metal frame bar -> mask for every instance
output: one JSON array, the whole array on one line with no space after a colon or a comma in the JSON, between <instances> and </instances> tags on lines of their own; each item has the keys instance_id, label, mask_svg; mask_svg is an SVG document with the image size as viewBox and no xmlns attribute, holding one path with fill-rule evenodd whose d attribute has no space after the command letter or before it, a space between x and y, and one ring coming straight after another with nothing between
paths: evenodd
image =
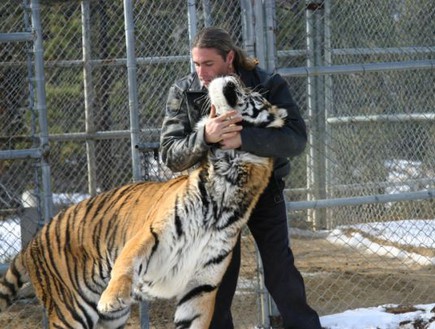
<instances>
[{"instance_id":1,"label":"metal frame bar","mask_svg":"<svg viewBox=\"0 0 435 329\"><path fill-rule=\"evenodd\" d=\"M395 202L434 199L435 197L435 189L429 189L429 190L405 193L391 194L383 194L367 196L355 197L332 199L322 199L310 201L303 201L287 202L288 209L292 211L298 210L315 209L343 206L352 206L366 204L373 204Z\"/></svg>"},{"instance_id":2,"label":"metal frame bar","mask_svg":"<svg viewBox=\"0 0 435 329\"><path fill-rule=\"evenodd\" d=\"M0 43L5 42L19 42L32 41L34 40L34 36L32 33L28 32L13 32L9 33L0 33Z\"/></svg>"},{"instance_id":3,"label":"metal frame bar","mask_svg":"<svg viewBox=\"0 0 435 329\"><path fill-rule=\"evenodd\" d=\"M384 71L399 71L420 70L424 69L433 70L435 69L435 60L418 60L414 61L385 62L361 64L339 65L308 67L286 68L279 68L277 72L284 76L290 77L305 76L316 76L332 74L340 74L367 73Z\"/></svg>"}]
</instances>

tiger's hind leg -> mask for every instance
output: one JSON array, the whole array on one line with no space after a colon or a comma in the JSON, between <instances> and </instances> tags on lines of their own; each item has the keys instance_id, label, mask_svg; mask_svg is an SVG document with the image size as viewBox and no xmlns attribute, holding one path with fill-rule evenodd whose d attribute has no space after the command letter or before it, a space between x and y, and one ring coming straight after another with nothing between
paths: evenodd
<instances>
[{"instance_id":1,"label":"tiger's hind leg","mask_svg":"<svg viewBox=\"0 0 435 329\"><path fill-rule=\"evenodd\" d=\"M70 328L79 329L120 329L124 328L130 314L130 308L126 308L121 311L111 313L108 315L98 313L95 309L91 309L80 307L76 304L73 308L72 312L66 310L61 307L52 308L50 312L47 312L48 324L48 328L53 329L72 329Z\"/></svg>"},{"instance_id":2,"label":"tiger's hind leg","mask_svg":"<svg viewBox=\"0 0 435 329\"><path fill-rule=\"evenodd\" d=\"M72 308L70 308L66 305L62 305L58 303L58 304L53 307L51 307L49 311L46 310L48 325L48 329L72 329L70 328L79 329L97 329L96 325L98 321L98 315L96 311L90 311L80 308L74 309L78 306L72 304Z\"/></svg>"},{"instance_id":3,"label":"tiger's hind leg","mask_svg":"<svg viewBox=\"0 0 435 329\"><path fill-rule=\"evenodd\" d=\"M75 289L72 284L68 286L53 276L50 281L40 282L33 281L36 295L43 305L45 312L49 329L95 329L99 319L99 315L95 307L96 301L88 296L82 295L83 291L80 292ZM47 279L47 276L41 279Z\"/></svg>"},{"instance_id":4,"label":"tiger's hind leg","mask_svg":"<svg viewBox=\"0 0 435 329\"><path fill-rule=\"evenodd\" d=\"M48 323L48 328L53 329L95 329L100 316L95 306L97 302L98 294L92 292L86 289L86 285L82 283L82 280L74 281L70 280L72 275L65 275L62 277L58 276L54 273L50 273L43 276L38 281L35 277L35 272L32 272L32 282L35 289L35 293L37 297L43 305Z\"/></svg>"}]
</instances>

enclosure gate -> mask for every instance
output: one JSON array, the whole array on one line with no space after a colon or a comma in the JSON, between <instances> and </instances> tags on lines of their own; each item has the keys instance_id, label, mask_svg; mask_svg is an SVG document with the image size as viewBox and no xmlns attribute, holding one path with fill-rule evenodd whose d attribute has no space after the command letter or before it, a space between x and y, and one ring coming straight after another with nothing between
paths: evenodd
<instances>
[{"instance_id":1,"label":"enclosure gate","mask_svg":"<svg viewBox=\"0 0 435 329\"><path fill-rule=\"evenodd\" d=\"M32 137L38 140L34 148L15 150L0 150L0 160L15 159L34 159L39 163L36 167L41 169L35 171L36 182L41 181L41 186L36 184L35 191L35 195L40 201L38 205L42 211L42 221L47 224L53 215L52 202L50 166L48 160L49 151L45 88L43 49L39 2L38 0L32 0L31 2L23 1L22 6L23 6L25 31L9 33L0 33L0 43L4 42L23 43L27 45L31 45L32 49L28 49L27 61L28 75L28 95L29 111L34 118L35 125L32 130L34 134Z\"/></svg>"},{"instance_id":2,"label":"enclosure gate","mask_svg":"<svg viewBox=\"0 0 435 329\"><path fill-rule=\"evenodd\" d=\"M23 10L24 32L0 33L0 43L23 43L32 49L27 52L28 86L28 110L33 118L32 135L30 139L37 140L35 147L26 149L14 150L0 150L0 160L35 159L35 184L30 197L33 201L26 200L26 202L33 202L41 219L32 230L22 240L23 245L31 238L32 232L51 220L54 213L53 198L51 190L51 176L48 158L50 153L48 132L43 49L43 34L40 17L40 0L23 0L21 4ZM158 143L140 143L139 113L136 57L135 48L133 7L132 0L124 0L124 19L125 23L126 57L130 116L130 130L117 132L110 137L123 137L129 134L131 142L132 172L133 181L139 181L143 179L141 167L140 152L157 151ZM96 133L93 123L94 116L92 103L93 95L91 58L90 53L90 0L85 0L80 3L82 8L83 40L83 67L86 120L86 135L91 135ZM264 28L263 13L263 5L259 2L255 2L254 9L249 1L241 1L241 5L247 13L258 17L258 25L248 24L251 20L244 20L245 36L245 45L250 55L256 55L253 46L256 41L262 45L265 39L262 32ZM95 166L95 140L86 138L88 173L88 190L90 195L97 194ZM269 328L271 319L277 312L275 305L264 287L261 287L263 328ZM189 33L192 39L197 31L195 4L187 0L187 7L189 22ZM141 302L140 309L141 329L149 329L148 306L146 302ZM4 274L9 264L0 264L0 273ZM257 53L261 60L265 60L267 54ZM271 24L272 15L268 10L268 23ZM47 320L44 315L43 324L47 328ZM70 139L80 139L80 136L70 136ZM264 46L257 49L265 50ZM34 226L35 224L28 223L27 225Z\"/></svg>"},{"instance_id":3,"label":"enclosure gate","mask_svg":"<svg viewBox=\"0 0 435 329\"><path fill-rule=\"evenodd\" d=\"M51 181L50 166L48 161L49 149L45 86L42 32L40 16L39 0L33 0L29 1L24 0L22 4L24 11L24 21L25 31L21 31L10 33L0 33L0 43L4 42L23 43L32 45L32 50L28 49L27 61L29 88L29 110L32 116L37 116L35 126L33 132L37 133L35 128L39 127L39 143L34 148L17 150L0 150L0 160L11 159L22 159L31 158L40 163L35 167L35 196L39 201L36 207L41 210L42 216L39 226L49 222L53 215L53 204L50 179ZM46 328L47 321L44 315L43 323Z\"/></svg>"},{"instance_id":4,"label":"enclosure gate","mask_svg":"<svg viewBox=\"0 0 435 329\"><path fill-rule=\"evenodd\" d=\"M393 40L398 47L371 47L372 35L364 47L355 42L368 18L380 21L373 24L378 30L388 25L376 14L382 11L396 26L394 31L386 29L380 37L382 41L394 32L406 29L417 13L420 20L435 15L433 1L380 1L372 8L372 2L319 0L283 1L266 0L200 1L188 0L183 3L183 16L179 21L173 11L174 1L146 1L136 0L67 2L63 1L22 0L24 25L23 32L0 33L0 44L21 44L30 49L24 60L28 73L28 115L32 116L31 136L25 140L35 144L19 150L1 144L0 160L33 160L32 175L39 226L48 221L54 212L52 188L56 186L61 192L67 183L94 196L100 187L106 189L132 180L168 178L158 159L159 120L164 101L157 92L179 73L194 69L188 55L189 45L199 26L222 25L232 31L241 32L235 36L250 55L257 57L265 69L278 72L288 80L309 126L309 140L306 157L292 160L293 171L287 204L292 217L308 218L309 230L333 229L352 220L368 221L389 216L400 218L405 210L428 219L433 213L434 181L433 177L435 133L432 126L435 121L433 93L425 82L433 83L435 49L431 37L435 21L418 22L419 33L410 33L411 45ZM422 158L427 168L424 174L411 179L400 177L400 182L387 182L383 163L392 146L383 148L377 144L393 145L384 131L377 124L406 123L411 143L408 158ZM61 18L78 17L80 37L65 34L66 50L82 44L81 57L54 57L44 63L42 54L43 34L40 18L40 1L44 2L48 11L51 3L57 3ZM54 112L68 109L66 124L49 135L47 125L46 76L52 77L51 87ZM270 317L277 313L262 283L262 271L259 267L260 285L256 292L261 298L261 325L266 328L271 326ZM358 88L364 88L370 97L383 99L382 93L390 92L392 98L404 95L400 110L395 111L377 99L366 105L365 94L355 95L361 99L354 102L350 95ZM92 52L95 48L91 33L106 35L104 43L110 42L108 30L119 39L114 48L123 50L109 55L109 47L102 45L101 58L92 58ZM145 20L153 17L156 6L161 16L159 34L169 29L174 34L148 42L155 35L144 33L155 28ZM100 128L94 124L100 116L105 116L111 105L121 114L112 126L105 121ZM408 72L420 72L408 78L418 86L417 91L395 86L394 78L406 76ZM96 28L91 20L92 4L101 6L99 14L100 21L109 25ZM72 142L67 146L73 148L65 159L58 158L62 148L56 149L62 142ZM141 304L142 328L149 328L147 305ZM69 129L74 120L84 122L85 132ZM162 44L164 48L158 56L148 49L152 43ZM57 68L72 70L72 83L59 73ZM64 175L70 171L86 177L86 183ZM61 91L72 105L55 93L56 83L65 87ZM384 89L366 81L379 75ZM394 212L387 203L406 203L410 203ZM83 104L71 102L81 91L83 81ZM422 33L423 28L431 42L421 38L421 46L414 40ZM386 135L385 140L370 139L378 130ZM128 172L127 177L111 176L111 170ZM399 193L387 193L404 185L410 189ZM112 30L117 27L123 13L122 34ZM120 93L128 86L128 106ZM12 59L1 63L2 67L18 65ZM415 112L407 98L420 102ZM226 11L227 7L240 10L240 16ZM128 150L123 149L122 141L130 139ZM97 145L109 139L113 140L113 145ZM71 110L74 106L86 115L78 115ZM142 121L144 116L156 118L154 122ZM325 298L320 292L317 300L321 306ZM70 155L77 151L83 151L84 157ZM376 157L375 161L365 163L365 157ZM178 23L167 29L165 24L173 21ZM87 167L86 174L74 169ZM150 78L155 67L157 80ZM363 63L354 65L353 56ZM183 66L181 70L175 70L171 65ZM106 162L98 167L98 157ZM369 140L360 144L361 135ZM347 84L352 84L355 90L347 89ZM95 96L96 86L102 95ZM360 17L361 22L348 23ZM356 26L355 30L347 32L347 28ZM348 35L349 41L340 43ZM111 151L101 155L102 149ZM83 143L84 147L72 145ZM168 3L169 7L158 7ZM401 152L390 152L395 156Z\"/></svg>"}]
</instances>

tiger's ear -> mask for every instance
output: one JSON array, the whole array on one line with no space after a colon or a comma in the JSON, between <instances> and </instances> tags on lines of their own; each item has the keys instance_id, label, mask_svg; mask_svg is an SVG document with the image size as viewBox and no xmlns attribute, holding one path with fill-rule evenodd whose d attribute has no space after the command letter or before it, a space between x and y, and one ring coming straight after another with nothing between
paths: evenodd
<instances>
[{"instance_id":1,"label":"tiger's ear","mask_svg":"<svg viewBox=\"0 0 435 329\"><path fill-rule=\"evenodd\" d=\"M269 113L273 115L273 119L267 126L267 127L271 127L278 128L283 127L285 124L285 118L286 118L288 114L287 110L283 108L279 108L276 106L272 106L269 111Z\"/></svg>"}]
</instances>

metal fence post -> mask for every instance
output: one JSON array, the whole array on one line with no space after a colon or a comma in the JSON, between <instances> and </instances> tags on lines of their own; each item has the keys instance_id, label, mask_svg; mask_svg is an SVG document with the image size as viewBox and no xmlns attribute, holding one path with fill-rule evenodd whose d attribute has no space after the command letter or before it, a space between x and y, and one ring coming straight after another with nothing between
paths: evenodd
<instances>
[{"instance_id":1,"label":"metal fence post","mask_svg":"<svg viewBox=\"0 0 435 329\"><path fill-rule=\"evenodd\" d=\"M324 66L332 66L332 52L331 29L331 0L325 0L324 5L324 57ZM324 94L325 116L325 129L324 144L329 145L331 136L330 126L327 121L327 119L333 110L333 80L331 75L324 75ZM331 174L334 170L330 167L334 165L331 160L333 155L329 147L325 147L325 155L324 159L325 163L325 196L330 196L330 188L333 184ZM326 215L328 211L331 214L332 210L326 209L324 215L325 217L324 222L325 228L330 229L333 227L332 220L333 216Z\"/></svg>"},{"instance_id":2,"label":"metal fence post","mask_svg":"<svg viewBox=\"0 0 435 329\"><path fill-rule=\"evenodd\" d=\"M253 16L253 9L251 1L247 0L242 0L240 1L242 20L242 27L243 43L243 47L247 54L252 57L255 57L255 32Z\"/></svg>"},{"instance_id":3,"label":"metal fence post","mask_svg":"<svg viewBox=\"0 0 435 329\"><path fill-rule=\"evenodd\" d=\"M275 0L265 0L264 3L265 31L265 35L266 41L265 45L266 63L266 67L265 67L268 72L274 72L276 69L276 38L275 34L276 26L276 13ZM281 321L281 318L275 302L267 290L268 310L269 322L270 328L277 328L277 327Z\"/></svg>"},{"instance_id":4,"label":"metal fence post","mask_svg":"<svg viewBox=\"0 0 435 329\"><path fill-rule=\"evenodd\" d=\"M307 171L308 200L324 199L326 197L325 182L325 146L324 142L325 134L325 115L324 84L324 77L320 75L316 76L308 76L307 93L308 120L310 124L309 134L308 138L309 142L309 149ZM306 20L307 48L307 68L322 66L323 61L322 54L322 34L323 28L322 23L323 5L323 1L315 1L307 0ZM326 221L326 214L325 209L312 209L308 211L308 220L311 221L315 229L321 229L325 227Z\"/></svg>"},{"instance_id":5,"label":"metal fence post","mask_svg":"<svg viewBox=\"0 0 435 329\"><path fill-rule=\"evenodd\" d=\"M254 37L254 47L255 55L259 62L259 65L267 70L267 52L266 48L267 42L265 35L264 6L262 1L254 1L253 8L253 18L255 22L253 23ZM259 277L258 281L260 294L260 308L262 324L262 328L270 328L270 296L264 282L264 270L260 255L257 247L256 252L257 265Z\"/></svg>"},{"instance_id":6,"label":"metal fence post","mask_svg":"<svg viewBox=\"0 0 435 329\"><path fill-rule=\"evenodd\" d=\"M202 0L203 11L204 23L205 27L213 26L213 18L211 12L212 6L211 8L210 0Z\"/></svg>"},{"instance_id":7,"label":"metal fence post","mask_svg":"<svg viewBox=\"0 0 435 329\"><path fill-rule=\"evenodd\" d=\"M127 62L128 87L130 118L130 125L131 147L132 161L133 181L137 182L141 179L140 160L140 156L139 151L136 146L139 145L139 135L140 131L139 124L138 101L137 78L137 73L135 51L134 29L133 8L131 0L124 0L124 9L125 31L126 44ZM150 329L149 318L149 309L147 301L140 302L139 308L141 329Z\"/></svg>"},{"instance_id":8,"label":"metal fence post","mask_svg":"<svg viewBox=\"0 0 435 329\"><path fill-rule=\"evenodd\" d=\"M42 35L39 0L31 0L31 10L32 26L35 36L34 45L35 67L36 101L36 105L35 107L38 112L39 117L40 135L41 163L42 177L42 190L44 210L44 220L47 224L51 219L53 215L53 203L51 187L51 175L50 166L48 161L49 151L48 128L45 86L44 67Z\"/></svg>"},{"instance_id":9,"label":"metal fence post","mask_svg":"<svg viewBox=\"0 0 435 329\"><path fill-rule=\"evenodd\" d=\"M40 161L42 178L42 194L43 214L44 222L48 223L51 219L53 215L53 198L51 188L51 175L50 166L48 161L49 153L49 147L47 114L44 70L43 45L42 30L40 16L40 7L39 0L31 0L30 6L31 10L31 16L32 28L35 37L34 42L34 58L35 72L34 76L36 91L36 104L35 108L38 112L39 125L40 129L39 137L40 141L41 156ZM47 317L44 311L43 320L43 325L46 329L48 325Z\"/></svg>"},{"instance_id":10,"label":"metal fence post","mask_svg":"<svg viewBox=\"0 0 435 329\"><path fill-rule=\"evenodd\" d=\"M92 81L91 47L91 36L90 13L90 0L84 0L81 2L82 16L82 41L83 63L84 96L85 114L85 127L87 135L95 133L94 114L94 102L95 96ZM96 163L95 144L95 140L91 139L86 139L86 149L88 173L88 191L90 195L96 195L97 186L96 185Z\"/></svg>"},{"instance_id":11,"label":"metal fence post","mask_svg":"<svg viewBox=\"0 0 435 329\"><path fill-rule=\"evenodd\" d=\"M276 68L276 40L275 36L276 22L276 15L275 0L265 0L264 3L265 30L265 36L266 40L265 49L266 58L265 69L269 72L274 72Z\"/></svg>"},{"instance_id":12,"label":"metal fence post","mask_svg":"<svg viewBox=\"0 0 435 329\"><path fill-rule=\"evenodd\" d=\"M259 62L259 65L266 69L266 42L264 32L264 27L263 6L262 1L254 1L254 7L253 5L255 24L254 22L255 40L255 55Z\"/></svg>"},{"instance_id":13,"label":"metal fence post","mask_svg":"<svg viewBox=\"0 0 435 329\"><path fill-rule=\"evenodd\" d=\"M124 11L126 44L127 62L128 88L129 101L130 119L131 148L132 158L133 181L138 181L141 179L140 168L140 154L136 147L139 143L139 135L140 131L139 124L138 101L137 74L135 51L134 28L133 9L131 0L124 0Z\"/></svg>"},{"instance_id":14,"label":"metal fence post","mask_svg":"<svg viewBox=\"0 0 435 329\"><path fill-rule=\"evenodd\" d=\"M257 270L258 282L259 305L259 309L261 318L261 328L270 328L269 297L267 290L264 285L264 271L261 258L257 247L256 249Z\"/></svg>"},{"instance_id":15,"label":"metal fence post","mask_svg":"<svg viewBox=\"0 0 435 329\"><path fill-rule=\"evenodd\" d=\"M189 43L189 49L193 48L192 47L192 42L197 32L197 27L196 6L196 1L194 0L187 0L187 7L188 23ZM192 72L196 71L195 70L194 64L191 58L190 60L191 68L191 72Z\"/></svg>"}]
</instances>

